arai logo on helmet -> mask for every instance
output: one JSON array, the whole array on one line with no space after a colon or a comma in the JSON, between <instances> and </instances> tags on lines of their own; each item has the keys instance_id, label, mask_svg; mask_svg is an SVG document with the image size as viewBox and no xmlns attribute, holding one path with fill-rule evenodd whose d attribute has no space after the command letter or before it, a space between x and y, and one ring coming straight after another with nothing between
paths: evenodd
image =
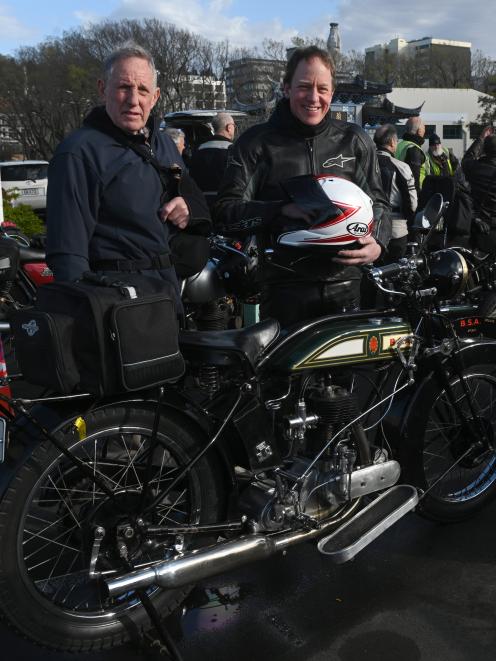
<instances>
[{"instance_id":1,"label":"arai logo on helmet","mask_svg":"<svg viewBox=\"0 0 496 661\"><path fill-rule=\"evenodd\" d=\"M356 236L366 236L369 232L369 228L367 224L363 223L355 222L356 223L351 223L347 225L347 230L351 235Z\"/></svg>"}]
</instances>

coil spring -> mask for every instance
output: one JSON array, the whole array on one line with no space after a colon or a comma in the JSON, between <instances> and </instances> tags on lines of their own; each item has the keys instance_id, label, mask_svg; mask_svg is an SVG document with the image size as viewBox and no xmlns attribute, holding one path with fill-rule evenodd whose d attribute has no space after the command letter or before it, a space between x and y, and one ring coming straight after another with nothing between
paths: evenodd
<instances>
[{"instance_id":1,"label":"coil spring","mask_svg":"<svg viewBox=\"0 0 496 661\"><path fill-rule=\"evenodd\" d=\"M6 298L9 294L14 282L13 280L7 280L9 281L0 282L0 298Z\"/></svg>"},{"instance_id":2,"label":"coil spring","mask_svg":"<svg viewBox=\"0 0 496 661\"><path fill-rule=\"evenodd\" d=\"M205 391L211 396L218 392L220 388L220 376L219 369L215 366L204 364L200 366L198 377L200 388Z\"/></svg>"},{"instance_id":3,"label":"coil spring","mask_svg":"<svg viewBox=\"0 0 496 661\"><path fill-rule=\"evenodd\" d=\"M218 301L212 301L202 306L200 314L197 319L197 326L199 330L225 330L227 325L226 312L224 307L220 305Z\"/></svg>"}]
</instances>

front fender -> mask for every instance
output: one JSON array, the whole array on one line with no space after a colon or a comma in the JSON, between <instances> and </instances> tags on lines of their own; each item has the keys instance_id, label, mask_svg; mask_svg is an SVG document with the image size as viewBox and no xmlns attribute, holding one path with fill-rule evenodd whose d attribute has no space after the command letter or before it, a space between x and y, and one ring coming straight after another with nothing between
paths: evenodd
<instances>
[{"instance_id":1,"label":"front fender","mask_svg":"<svg viewBox=\"0 0 496 661\"><path fill-rule=\"evenodd\" d=\"M389 443L393 446L395 453L400 457L417 446L419 442L417 431L419 418L419 414L429 408L434 394L439 385L434 371L429 364L430 360L426 359L419 365L418 376L418 385L404 391L395 399L389 413L383 424L385 435ZM465 341L462 347L454 355L460 360L464 370L470 370L479 366L484 366L496 373L496 340ZM447 367L450 357L446 357L443 362Z\"/></svg>"}]
</instances>

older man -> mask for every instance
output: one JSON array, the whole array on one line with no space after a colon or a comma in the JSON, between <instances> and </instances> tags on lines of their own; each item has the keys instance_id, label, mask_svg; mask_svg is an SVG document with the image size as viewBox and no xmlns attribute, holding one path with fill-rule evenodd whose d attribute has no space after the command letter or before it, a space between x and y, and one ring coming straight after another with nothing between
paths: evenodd
<instances>
[{"instance_id":1,"label":"older man","mask_svg":"<svg viewBox=\"0 0 496 661\"><path fill-rule=\"evenodd\" d=\"M176 164L183 165L172 140L159 131L158 123L150 114L160 95L153 58L146 50L135 44L128 43L112 53L104 64L103 77L96 83L105 105L93 109L86 118L82 128L75 131L59 145L49 166L48 203L47 261L54 272L56 280L74 281L86 270L116 273L137 272L161 278L171 283L178 294L177 278L171 260L169 241L172 234L203 222L209 223L205 201L195 185L184 176L182 184L189 193L179 194L176 181L169 175L168 167Z\"/></svg>"},{"instance_id":2,"label":"older man","mask_svg":"<svg viewBox=\"0 0 496 661\"><path fill-rule=\"evenodd\" d=\"M329 111L335 84L335 66L327 51L313 46L296 50L288 62L284 81L284 96L267 123L252 127L238 138L231 149L228 165L214 210L214 220L233 233L256 233L260 248L262 290L261 317L275 317L284 326L334 312L355 309L358 305L361 274L358 266L377 260L392 234L387 202L383 193L375 149L369 136L357 125L332 119ZM372 235L358 239L358 250L340 250L335 257L325 248L289 248L281 250L274 239L286 223L306 225L310 219L307 211L295 202L290 201L284 190L284 181L299 175L334 175L351 181L359 186L372 198L375 222Z\"/></svg>"},{"instance_id":3,"label":"older man","mask_svg":"<svg viewBox=\"0 0 496 661\"><path fill-rule=\"evenodd\" d=\"M165 134L169 136L173 140L180 155L182 156L186 146L186 141L185 134L183 130L179 128L165 128Z\"/></svg>"},{"instance_id":4,"label":"older man","mask_svg":"<svg viewBox=\"0 0 496 661\"><path fill-rule=\"evenodd\" d=\"M201 144L193 154L190 165L190 174L204 193L210 208L212 207L217 195L218 189L227 165L228 151L234 139L236 127L232 116L225 112L219 112L212 120L213 138Z\"/></svg>"},{"instance_id":5,"label":"older man","mask_svg":"<svg viewBox=\"0 0 496 661\"><path fill-rule=\"evenodd\" d=\"M392 238L388 247L388 261L395 261L406 253L409 227L413 221L417 205L417 195L414 178L410 166L394 157L398 141L396 127L390 124L385 124L377 129L374 135L374 141L377 147L377 152L383 187L391 205L392 231Z\"/></svg>"},{"instance_id":6,"label":"older man","mask_svg":"<svg viewBox=\"0 0 496 661\"><path fill-rule=\"evenodd\" d=\"M406 130L401 141L398 143L395 156L399 160L403 161L409 165L414 176L417 193L419 195L426 175L429 174L429 163L422 147L424 143L425 127L424 123L419 116L409 118L406 123Z\"/></svg>"}]
</instances>

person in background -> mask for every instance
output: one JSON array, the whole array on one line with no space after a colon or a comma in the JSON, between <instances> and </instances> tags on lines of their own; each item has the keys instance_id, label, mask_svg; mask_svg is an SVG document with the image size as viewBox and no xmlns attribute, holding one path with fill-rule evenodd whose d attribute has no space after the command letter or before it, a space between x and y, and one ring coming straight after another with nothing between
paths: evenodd
<instances>
[{"instance_id":1,"label":"person in background","mask_svg":"<svg viewBox=\"0 0 496 661\"><path fill-rule=\"evenodd\" d=\"M335 86L335 65L328 52L315 46L296 49L288 61L283 81L284 96L267 122L253 126L240 136L229 151L228 165L214 208L214 220L228 234L256 234L259 248L259 271L262 288L260 311L261 318L273 317L285 326L331 313L357 309L360 297L361 265L375 262L389 243L391 232L389 204L384 195L374 145L368 134L355 124L336 120L331 117L330 106ZM357 239L357 250L342 249L334 257L324 250L288 248L284 253L278 249L277 237L288 223L305 227L311 220L308 213L289 198L282 187L285 180L300 175L332 175L350 180L361 188L372 199L374 219L372 234Z\"/></svg>"},{"instance_id":2,"label":"person in background","mask_svg":"<svg viewBox=\"0 0 496 661\"><path fill-rule=\"evenodd\" d=\"M161 93L157 85L157 74L152 56L139 45L128 42L108 56L97 84L104 104L93 109L85 119L82 127L71 134L58 146L49 166L48 181L47 261L57 281L76 281L86 270L108 274L139 273L164 280L172 285L179 311L181 306L177 276L171 260L170 240L173 234L210 224L209 214L202 194L187 174L183 174L181 193L177 189L177 182L171 182L167 175L170 166L183 163L172 140L159 129L159 122L151 113Z\"/></svg>"},{"instance_id":3,"label":"person in background","mask_svg":"<svg viewBox=\"0 0 496 661\"><path fill-rule=\"evenodd\" d=\"M385 124L377 129L374 136L384 192L388 198L391 205L392 238L388 246L387 261L393 262L405 255L408 238L409 227L413 221L417 207L417 192L415 186L415 182L411 168L408 164L394 157L398 142L396 127L390 124Z\"/></svg>"},{"instance_id":4,"label":"person in background","mask_svg":"<svg viewBox=\"0 0 496 661\"><path fill-rule=\"evenodd\" d=\"M496 137L493 126L486 126L480 135L472 144L466 152L462 159L461 166L470 186L474 212L475 216L472 225L473 245L486 253L496 254Z\"/></svg>"},{"instance_id":5,"label":"person in background","mask_svg":"<svg viewBox=\"0 0 496 661\"><path fill-rule=\"evenodd\" d=\"M413 174L417 193L419 195L425 177L429 172L429 163L422 147L424 143L425 127L424 123L420 117L416 116L408 119L405 125L406 129L402 139L397 145L395 157L399 160L408 164Z\"/></svg>"},{"instance_id":6,"label":"person in background","mask_svg":"<svg viewBox=\"0 0 496 661\"><path fill-rule=\"evenodd\" d=\"M457 159L452 152L442 146L440 137L436 133L429 135L429 146L427 154L427 158L429 162L429 172L431 176L454 176L455 173L459 164Z\"/></svg>"},{"instance_id":7,"label":"person in background","mask_svg":"<svg viewBox=\"0 0 496 661\"><path fill-rule=\"evenodd\" d=\"M213 137L199 146L193 154L190 165L190 173L204 194L211 209L217 195L218 189L227 165L228 151L234 140L236 125L231 115L225 112L220 112L212 119L212 127L214 131Z\"/></svg>"},{"instance_id":8,"label":"person in background","mask_svg":"<svg viewBox=\"0 0 496 661\"><path fill-rule=\"evenodd\" d=\"M186 146L185 138L185 134L183 130L179 128L166 128L164 132L172 139L175 144L180 155L182 156Z\"/></svg>"}]
</instances>

